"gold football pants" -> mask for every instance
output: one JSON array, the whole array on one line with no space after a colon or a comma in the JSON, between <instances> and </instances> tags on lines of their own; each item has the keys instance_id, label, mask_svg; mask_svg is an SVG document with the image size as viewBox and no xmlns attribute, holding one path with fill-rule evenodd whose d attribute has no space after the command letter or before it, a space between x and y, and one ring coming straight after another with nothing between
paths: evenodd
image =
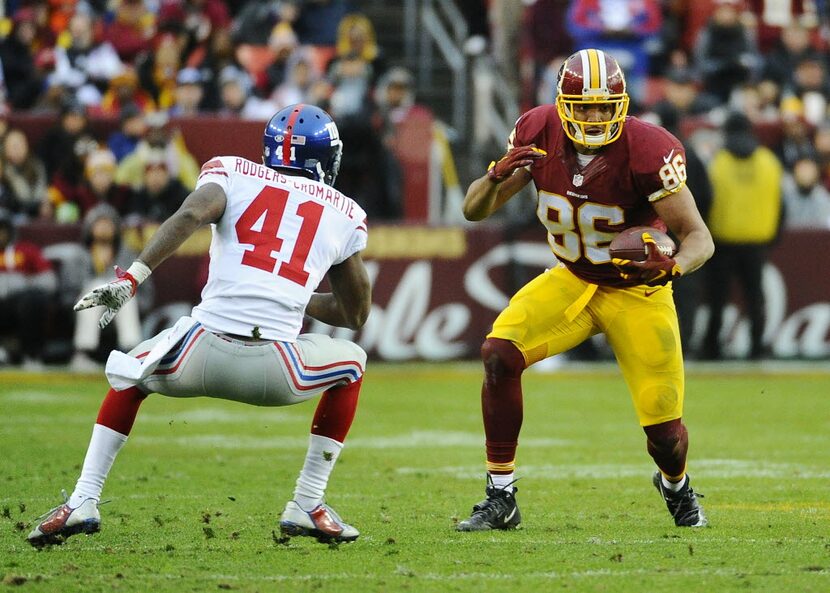
<instances>
[{"instance_id":1,"label":"gold football pants","mask_svg":"<svg viewBox=\"0 0 830 593\"><path fill-rule=\"evenodd\" d=\"M523 354L528 366L547 357L567 351L597 333L604 333L616 357L629 390L641 425L645 427L682 417L684 392L684 373L678 322L670 285L659 287L640 286L617 288L598 286L582 280L560 265L544 272L519 290L497 318L488 337L512 341Z\"/></svg>"}]
</instances>

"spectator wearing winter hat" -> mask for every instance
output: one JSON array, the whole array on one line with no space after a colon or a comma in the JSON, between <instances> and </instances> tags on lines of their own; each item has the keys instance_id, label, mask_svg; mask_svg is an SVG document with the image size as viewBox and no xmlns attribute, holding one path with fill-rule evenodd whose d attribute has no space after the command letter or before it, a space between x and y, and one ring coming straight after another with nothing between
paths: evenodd
<instances>
[{"instance_id":1,"label":"spectator wearing winter hat","mask_svg":"<svg viewBox=\"0 0 830 593\"><path fill-rule=\"evenodd\" d=\"M298 47L298 38L288 22L281 22L274 27L268 41L268 47L273 55L273 60L265 69L260 86L270 92L286 81L288 71L292 58Z\"/></svg>"},{"instance_id":2,"label":"spectator wearing winter hat","mask_svg":"<svg viewBox=\"0 0 830 593\"><path fill-rule=\"evenodd\" d=\"M134 196L130 208L130 213L139 215L142 219L157 222L162 222L171 216L181 205L189 192L177 178L171 176L164 153L159 151L153 151L148 157L145 163L144 185Z\"/></svg>"},{"instance_id":3,"label":"spectator wearing winter hat","mask_svg":"<svg viewBox=\"0 0 830 593\"><path fill-rule=\"evenodd\" d=\"M223 116L234 116L246 119L267 121L277 109L276 104L268 99L262 99L252 94L252 81L248 74L235 66L230 65L223 68L219 76L221 106L218 113Z\"/></svg>"},{"instance_id":4,"label":"spectator wearing winter hat","mask_svg":"<svg viewBox=\"0 0 830 593\"><path fill-rule=\"evenodd\" d=\"M71 88L81 102L87 105L96 105L100 103L102 96L100 88L106 88L112 78L120 73L124 67L115 50L109 42L96 42L94 32L94 22L92 14L86 10L78 10L70 17L68 32L70 43L65 48L59 44L55 48L55 70L50 79L51 83L59 81Z\"/></svg>"},{"instance_id":5,"label":"spectator wearing winter hat","mask_svg":"<svg viewBox=\"0 0 830 593\"><path fill-rule=\"evenodd\" d=\"M80 296L103 282L110 276L115 265L128 266L137 255L123 244L121 218L113 208L105 204L101 204L90 210L84 217L82 231L83 244L86 248L83 269ZM73 370L88 371L97 368L107 353L107 349L102 350L102 331L98 326L99 312L94 308L77 312L73 340L75 352L70 365ZM123 350L129 350L141 341L142 337L139 307L144 303L144 299L139 295L140 300L132 299L120 311L113 324L118 347Z\"/></svg>"},{"instance_id":6,"label":"spectator wearing winter hat","mask_svg":"<svg viewBox=\"0 0 830 593\"><path fill-rule=\"evenodd\" d=\"M126 214L131 195L129 188L115 183L115 175L117 164L115 157L109 149L99 148L89 154L86 160L84 171L85 181L77 195L77 203L80 210L81 216L85 216L89 211L101 204L107 204L112 207L121 215Z\"/></svg>"},{"instance_id":7,"label":"spectator wearing winter hat","mask_svg":"<svg viewBox=\"0 0 830 593\"><path fill-rule=\"evenodd\" d=\"M819 164L816 160L808 158L802 158L795 163L792 172L785 175L782 188L785 212L785 227L789 229L830 229L830 193L821 183Z\"/></svg>"},{"instance_id":8,"label":"spectator wearing winter hat","mask_svg":"<svg viewBox=\"0 0 830 593\"><path fill-rule=\"evenodd\" d=\"M708 23L699 33L695 43L694 56L695 65L702 77L704 90L717 97L721 103L726 103L735 87L753 78L762 65L754 36L741 19L744 4L742 0L715 0L715 9Z\"/></svg>"},{"instance_id":9,"label":"spectator wearing winter hat","mask_svg":"<svg viewBox=\"0 0 830 593\"><path fill-rule=\"evenodd\" d=\"M134 151L137 146L139 141L143 138L147 130L147 126L144 115L136 105L132 104L128 104L122 108L119 118L119 129L111 133L107 141L108 146L118 162Z\"/></svg>"},{"instance_id":10,"label":"spectator wearing winter hat","mask_svg":"<svg viewBox=\"0 0 830 593\"><path fill-rule=\"evenodd\" d=\"M77 142L82 136L92 136L86 107L77 101L69 99L62 102L59 118L56 124L47 130L40 142L38 152L47 170L47 176L51 183L54 179L55 174L59 171L72 180L79 180L83 171L83 167L79 162L74 149Z\"/></svg>"},{"instance_id":11,"label":"spectator wearing winter hat","mask_svg":"<svg viewBox=\"0 0 830 593\"><path fill-rule=\"evenodd\" d=\"M198 163L188 149L180 130L171 126L169 116L164 112L154 112L146 116L145 120L148 127L147 132L134 151L119 163L116 173L116 183L128 186L136 192L143 187L146 170L146 164L151 155L161 151L164 155L168 170L174 177L178 178L185 187L191 190L195 187L200 168Z\"/></svg>"},{"instance_id":12,"label":"spectator wearing winter hat","mask_svg":"<svg viewBox=\"0 0 830 593\"><path fill-rule=\"evenodd\" d=\"M781 137L778 144L774 147L776 154L786 169L791 170L796 162L804 157L811 158L815 157L815 148L812 136L812 127L806 119L802 102L796 96L788 96L781 100L780 108L781 118Z\"/></svg>"},{"instance_id":13,"label":"spectator wearing winter hat","mask_svg":"<svg viewBox=\"0 0 830 593\"><path fill-rule=\"evenodd\" d=\"M221 70L218 77L221 105L219 112L222 115L240 115L245 104L250 94L251 86L251 81L248 75L241 69L233 65L228 65Z\"/></svg>"},{"instance_id":14,"label":"spectator wearing winter hat","mask_svg":"<svg viewBox=\"0 0 830 593\"><path fill-rule=\"evenodd\" d=\"M768 256L769 248L777 237L780 230L782 207L781 189L783 173L782 166L772 151L761 145L749 119L743 113L733 112L727 118L724 125L724 148L717 152L709 165L709 173L712 185L712 205L707 221L715 243L715 254L707 265L707 297L710 307L710 315L704 342L704 358L719 359L722 355L720 339L724 309L731 293L733 280L737 282L742 290L750 325L750 358L757 359L764 356L765 302L762 287L762 271Z\"/></svg>"},{"instance_id":15,"label":"spectator wearing winter hat","mask_svg":"<svg viewBox=\"0 0 830 593\"><path fill-rule=\"evenodd\" d=\"M173 104L168 110L169 115L173 117L193 117L198 115L201 110L201 104L204 97L203 80L202 75L198 69L188 67L179 71L176 78L176 87L173 94Z\"/></svg>"},{"instance_id":16,"label":"spectator wearing winter hat","mask_svg":"<svg viewBox=\"0 0 830 593\"><path fill-rule=\"evenodd\" d=\"M146 113L154 110L156 106L153 98L148 92L139 86L139 80L135 69L131 66L127 66L117 75L111 79L110 84L101 101L100 110L101 114L117 116L122 108L129 104L137 105L142 111Z\"/></svg>"}]
</instances>

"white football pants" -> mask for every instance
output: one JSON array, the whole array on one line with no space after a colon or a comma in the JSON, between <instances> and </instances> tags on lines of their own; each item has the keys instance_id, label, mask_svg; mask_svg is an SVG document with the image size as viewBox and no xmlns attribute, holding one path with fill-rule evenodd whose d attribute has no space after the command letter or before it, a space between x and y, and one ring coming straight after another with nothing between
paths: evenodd
<instances>
[{"instance_id":1,"label":"white football pants","mask_svg":"<svg viewBox=\"0 0 830 593\"><path fill-rule=\"evenodd\" d=\"M139 388L148 393L154 392L173 397L193 397L204 396L237 401L260 406L281 406L295 404L314 397L339 384L355 382L362 377L366 362L366 354L356 343L319 334L302 334L293 342L249 342L210 332L197 323L164 357L151 375L138 384ZM169 329L140 344L128 354L140 359Z\"/></svg>"}]
</instances>

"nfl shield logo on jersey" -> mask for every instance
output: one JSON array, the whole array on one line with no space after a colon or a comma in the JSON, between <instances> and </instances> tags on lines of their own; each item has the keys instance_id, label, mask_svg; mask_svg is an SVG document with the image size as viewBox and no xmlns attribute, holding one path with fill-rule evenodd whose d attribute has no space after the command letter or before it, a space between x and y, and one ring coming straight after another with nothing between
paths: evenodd
<instances>
[{"instance_id":1,"label":"nfl shield logo on jersey","mask_svg":"<svg viewBox=\"0 0 830 593\"><path fill-rule=\"evenodd\" d=\"M580 187L583 183L583 176L580 174L574 174L572 181L573 185L576 187Z\"/></svg>"}]
</instances>

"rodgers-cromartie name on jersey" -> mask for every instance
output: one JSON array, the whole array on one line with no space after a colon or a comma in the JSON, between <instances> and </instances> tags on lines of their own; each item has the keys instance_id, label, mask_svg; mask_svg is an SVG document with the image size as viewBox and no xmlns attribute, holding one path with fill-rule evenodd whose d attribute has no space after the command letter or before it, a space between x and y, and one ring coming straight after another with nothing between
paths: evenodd
<instances>
[{"instance_id":1,"label":"rodgers-cromartie name on jersey","mask_svg":"<svg viewBox=\"0 0 830 593\"><path fill-rule=\"evenodd\" d=\"M354 219L354 211L355 203L349 198L345 196L338 191L322 183L311 181L306 181L300 177L288 177L263 165L238 157L235 161L235 172L244 175L268 181L276 181L282 184L292 184L297 190L329 203L351 219Z\"/></svg>"}]
</instances>

